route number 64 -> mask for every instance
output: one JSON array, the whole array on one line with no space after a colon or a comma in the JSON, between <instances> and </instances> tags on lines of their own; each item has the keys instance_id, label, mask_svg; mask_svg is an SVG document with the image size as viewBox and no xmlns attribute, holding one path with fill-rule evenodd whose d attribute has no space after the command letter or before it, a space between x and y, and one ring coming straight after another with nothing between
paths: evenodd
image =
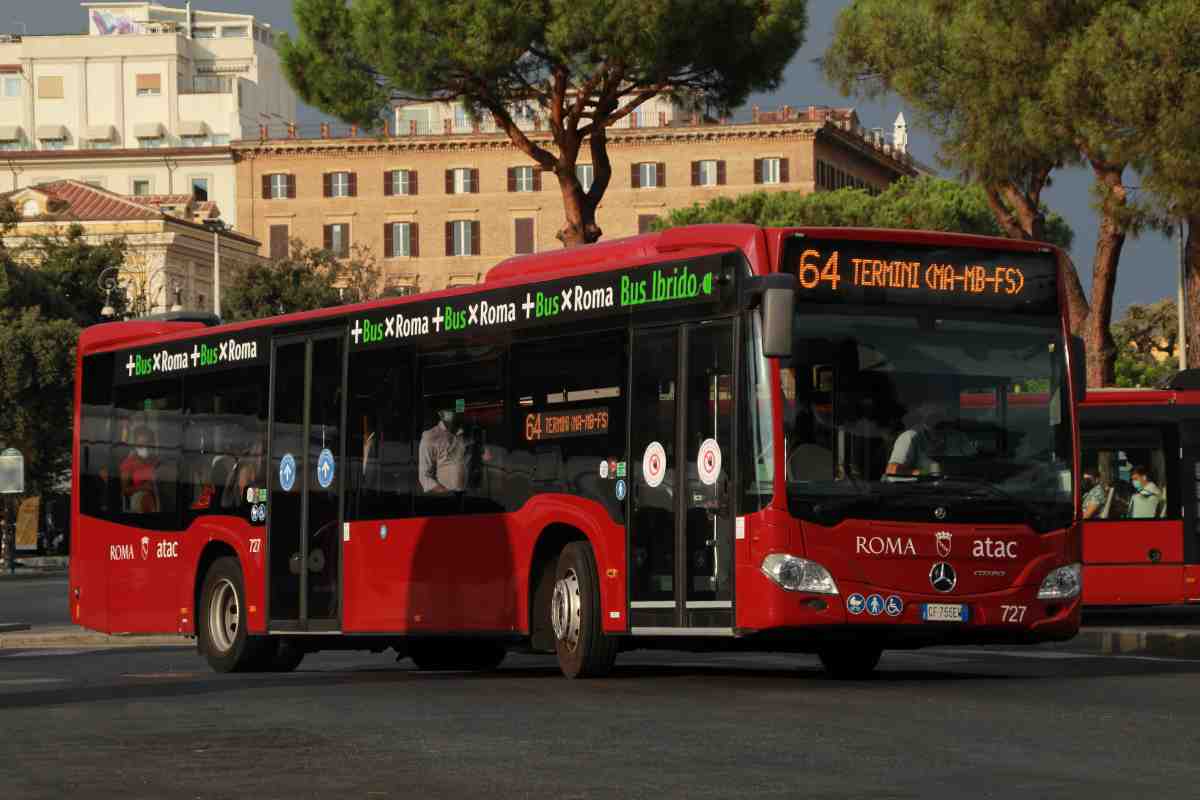
<instances>
[{"instance_id":1,"label":"route number 64","mask_svg":"<svg viewBox=\"0 0 1200 800\"><path fill-rule=\"evenodd\" d=\"M1007 623L1022 623L1028 606L1022 605L1001 605L1002 617L1002 622Z\"/></svg>"}]
</instances>

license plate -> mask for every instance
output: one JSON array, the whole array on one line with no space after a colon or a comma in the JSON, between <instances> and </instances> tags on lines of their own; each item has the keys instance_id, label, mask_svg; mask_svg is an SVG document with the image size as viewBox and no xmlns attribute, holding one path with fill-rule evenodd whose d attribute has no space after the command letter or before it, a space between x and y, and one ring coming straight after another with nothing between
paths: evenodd
<instances>
[{"instance_id":1,"label":"license plate","mask_svg":"<svg viewBox=\"0 0 1200 800\"><path fill-rule=\"evenodd\" d=\"M929 603L922 606L922 617L924 621L941 622L967 622L969 615L969 607L964 604L939 604Z\"/></svg>"}]
</instances>

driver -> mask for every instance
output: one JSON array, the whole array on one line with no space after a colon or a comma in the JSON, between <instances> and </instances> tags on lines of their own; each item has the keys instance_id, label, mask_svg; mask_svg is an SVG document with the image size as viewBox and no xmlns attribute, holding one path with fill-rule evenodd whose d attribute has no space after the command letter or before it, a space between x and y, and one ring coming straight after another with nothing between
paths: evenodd
<instances>
[{"instance_id":1,"label":"driver","mask_svg":"<svg viewBox=\"0 0 1200 800\"><path fill-rule=\"evenodd\" d=\"M918 404L909 417L909 427L897 437L888 460L885 476L893 478L941 474L941 467L937 457L968 457L976 455L977 450L973 442L960 432L949 427L951 419L948 403L934 399L928 399Z\"/></svg>"}]
</instances>

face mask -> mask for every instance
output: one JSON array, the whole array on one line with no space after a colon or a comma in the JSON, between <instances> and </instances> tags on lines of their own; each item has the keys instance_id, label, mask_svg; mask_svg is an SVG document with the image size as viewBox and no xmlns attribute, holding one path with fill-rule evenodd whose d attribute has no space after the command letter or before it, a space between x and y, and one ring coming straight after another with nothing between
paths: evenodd
<instances>
[{"instance_id":1,"label":"face mask","mask_svg":"<svg viewBox=\"0 0 1200 800\"><path fill-rule=\"evenodd\" d=\"M1141 480L1134 479L1132 482L1133 487L1138 491L1141 491L1144 485Z\"/></svg>"},{"instance_id":2,"label":"face mask","mask_svg":"<svg viewBox=\"0 0 1200 800\"><path fill-rule=\"evenodd\" d=\"M141 447L137 447L135 451L138 456L143 459L148 458L149 454L149 449L143 446Z\"/></svg>"}]
</instances>

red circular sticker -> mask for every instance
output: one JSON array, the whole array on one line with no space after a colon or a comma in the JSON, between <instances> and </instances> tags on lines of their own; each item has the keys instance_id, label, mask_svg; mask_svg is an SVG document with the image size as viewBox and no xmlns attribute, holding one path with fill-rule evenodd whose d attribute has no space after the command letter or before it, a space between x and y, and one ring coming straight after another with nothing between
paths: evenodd
<instances>
[{"instance_id":1,"label":"red circular sticker","mask_svg":"<svg viewBox=\"0 0 1200 800\"><path fill-rule=\"evenodd\" d=\"M657 487L662 483L665 475L667 460L665 451L661 444L656 441L650 443L644 452L642 463L643 478L648 486L652 488Z\"/></svg>"},{"instance_id":2,"label":"red circular sticker","mask_svg":"<svg viewBox=\"0 0 1200 800\"><path fill-rule=\"evenodd\" d=\"M698 477L702 484L711 486L716 483L722 468L722 458L720 446L715 439L710 438L703 441L699 447L697 455L697 465Z\"/></svg>"}]
</instances>

